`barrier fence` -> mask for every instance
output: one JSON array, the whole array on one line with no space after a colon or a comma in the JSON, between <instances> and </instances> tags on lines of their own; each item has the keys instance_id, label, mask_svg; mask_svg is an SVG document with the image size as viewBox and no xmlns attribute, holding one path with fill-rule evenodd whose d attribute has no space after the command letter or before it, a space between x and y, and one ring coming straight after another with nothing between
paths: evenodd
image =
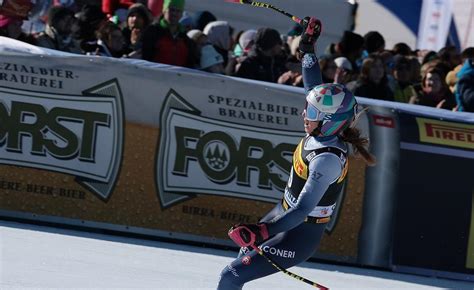
<instances>
[{"instance_id":1,"label":"barrier fence","mask_svg":"<svg viewBox=\"0 0 474 290\"><path fill-rule=\"evenodd\" d=\"M232 245L226 234L229 227L238 222L255 223L281 199L291 165L292 151L304 133L300 114L304 103L303 89L205 73L193 70L138 61L58 54L46 50L39 54L26 53L5 44L0 45L0 216L127 232L228 246ZM470 114L359 98L359 103L370 110L360 120L358 126L371 139L371 150L378 158L378 165L368 169L361 160L351 157L348 180L315 258L388 268L398 271L413 272L471 280L474 276L474 188L471 176L474 168L474 116Z\"/></svg>"}]
</instances>

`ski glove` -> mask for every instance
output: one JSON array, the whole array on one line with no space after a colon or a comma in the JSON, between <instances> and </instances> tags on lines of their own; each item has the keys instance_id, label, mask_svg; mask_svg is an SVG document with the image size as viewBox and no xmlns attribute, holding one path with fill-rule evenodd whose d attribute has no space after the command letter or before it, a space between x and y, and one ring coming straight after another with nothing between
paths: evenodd
<instances>
[{"instance_id":1,"label":"ski glove","mask_svg":"<svg viewBox=\"0 0 474 290\"><path fill-rule=\"evenodd\" d=\"M301 24L303 27L303 33L299 45L299 50L301 59L305 53L314 53L314 46L321 33L321 29L322 25L319 19L312 17L307 16L303 19Z\"/></svg>"},{"instance_id":2,"label":"ski glove","mask_svg":"<svg viewBox=\"0 0 474 290\"><path fill-rule=\"evenodd\" d=\"M237 224L230 228L228 235L238 246L242 247L246 247L258 244L265 240L269 237L267 228L266 224L262 223L258 223L256 224Z\"/></svg>"}]
</instances>

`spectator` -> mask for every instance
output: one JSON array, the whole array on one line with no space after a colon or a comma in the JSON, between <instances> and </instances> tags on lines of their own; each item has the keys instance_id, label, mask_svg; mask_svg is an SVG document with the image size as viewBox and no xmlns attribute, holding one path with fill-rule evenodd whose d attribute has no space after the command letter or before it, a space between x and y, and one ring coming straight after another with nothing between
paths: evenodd
<instances>
[{"instance_id":1,"label":"spectator","mask_svg":"<svg viewBox=\"0 0 474 290\"><path fill-rule=\"evenodd\" d=\"M229 59L226 67L225 68L225 75L233 75L236 73L237 69L246 58L254 45L255 41L255 38L257 31L253 29L242 31L237 39L237 42L235 43L232 56Z\"/></svg>"},{"instance_id":2,"label":"spectator","mask_svg":"<svg viewBox=\"0 0 474 290\"><path fill-rule=\"evenodd\" d=\"M413 53L411 49L406 43L401 42L396 44L395 44L392 49L393 54L396 55L402 55L407 57L408 56L412 55Z\"/></svg>"},{"instance_id":3,"label":"spectator","mask_svg":"<svg viewBox=\"0 0 474 290\"><path fill-rule=\"evenodd\" d=\"M459 72L462 67L461 63L460 65L456 66L452 71L448 72L445 79L446 83L453 94L455 93L456 85L458 81L457 73Z\"/></svg>"},{"instance_id":4,"label":"spectator","mask_svg":"<svg viewBox=\"0 0 474 290\"><path fill-rule=\"evenodd\" d=\"M286 37L286 43L287 47L291 50L293 43L303 32L303 28L300 24L296 23L294 23L290 29L288 31ZM295 55L295 56L297 55L293 54L291 55ZM298 46L297 44L296 47Z\"/></svg>"},{"instance_id":5,"label":"spectator","mask_svg":"<svg viewBox=\"0 0 474 290\"><path fill-rule=\"evenodd\" d=\"M208 23L212 22L217 20L217 19L211 12L207 11L198 11L192 16L193 20L194 28L199 30L204 31L204 29Z\"/></svg>"},{"instance_id":6,"label":"spectator","mask_svg":"<svg viewBox=\"0 0 474 290\"><path fill-rule=\"evenodd\" d=\"M284 63L277 62L277 56L282 53L282 41L279 33L275 29L269 28L259 28L255 37L255 42L247 57L243 60L241 64L237 66L235 76L239 77L270 82L277 82L280 75L284 73L286 70Z\"/></svg>"},{"instance_id":7,"label":"spectator","mask_svg":"<svg viewBox=\"0 0 474 290\"><path fill-rule=\"evenodd\" d=\"M345 84L349 83L352 79L354 75L352 66L350 62L347 58L343 57L339 57L335 59L334 60L334 61L337 67L334 79L334 83Z\"/></svg>"},{"instance_id":8,"label":"spectator","mask_svg":"<svg viewBox=\"0 0 474 290\"><path fill-rule=\"evenodd\" d=\"M291 86L303 87L304 85L303 81L301 64L298 59L297 55L299 48L299 44L302 36L296 36L291 42L290 49L290 53L287 58L286 62L285 67L287 71L282 74L279 78L277 82L280 84L293 85Z\"/></svg>"},{"instance_id":9,"label":"spectator","mask_svg":"<svg viewBox=\"0 0 474 290\"><path fill-rule=\"evenodd\" d=\"M214 46L215 50L221 54L224 60L224 66L226 66L228 62L230 50L232 45L232 36L233 30L230 26L227 21L214 21L207 24L203 31L207 36L208 42Z\"/></svg>"},{"instance_id":10,"label":"spectator","mask_svg":"<svg viewBox=\"0 0 474 290\"><path fill-rule=\"evenodd\" d=\"M378 32L376 31L370 31L364 35L364 47L368 54L375 53L379 53L385 50L385 41L384 37Z\"/></svg>"},{"instance_id":11,"label":"spectator","mask_svg":"<svg viewBox=\"0 0 474 290\"><path fill-rule=\"evenodd\" d=\"M21 27L23 23L23 19L16 17L0 14L0 36L8 37L14 39L25 42L35 45L36 43L34 37L28 35L23 32L22 31Z\"/></svg>"},{"instance_id":12,"label":"spectator","mask_svg":"<svg viewBox=\"0 0 474 290\"><path fill-rule=\"evenodd\" d=\"M339 43L335 45L335 51L336 57L342 56L347 58L350 61L354 71L357 73L359 72L359 68L357 65L357 61L362 55L364 43L364 39L361 35L354 33L350 31L345 31Z\"/></svg>"},{"instance_id":13,"label":"spectator","mask_svg":"<svg viewBox=\"0 0 474 290\"><path fill-rule=\"evenodd\" d=\"M63 6L52 6L48 12L48 22L44 32L40 33L37 38L37 45L39 46L62 51L74 53L82 53L79 44L73 39L72 30L76 20L73 11Z\"/></svg>"},{"instance_id":14,"label":"spectator","mask_svg":"<svg viewBox=\"0 0 474 290\"><path fill-rule=\"evenodd\" d=\"M420 50L421 64L422 66L427 63L435 60L439 60L439 57L437 53L433 51L422 50L421 52Z\"/></svg>"},{"instance_id":15,"label":"spectator","mask_svg":"<svg viewBox=\"0 0 474 290\"><path fill-rule=\"evenodd\" d=\"M394 60L394 56L391 51L385 50L383 51L378 53L382 60L384 65L385 72L387 75L389 79L390 82L393 77Z\"/></svg>"},{"instance_id":16,"label":"spectator","mask_svg":"<svg viewBox=\"0 0 474 290\"><path fill-rule=\"evenodd\" d=\"M409 59L401 55L397 55L394 59L394 67L393 71L394 81L394 86L393 91L394 95L394 99L396 102L409 103L413 103L416 101L417 95L415 90L410 81L410 68L411 64Z\"/></svg>"},{"instance_id":17,"label":"spectator","mask_svg":"<svg viewBox=\"0 0 474 290\"><path fill-rule=\"evenodd\" d=\"M426 75L426 71L431 68L435 67L442 72L443 76L444 76L450 71L451 71L446 63L442 61L438 58L435 58L435 59L426 63L421 66L420 71L421 76L422 76Z\"/></svg>"},{"instance_id":18,"label":"spectator","mask_svg":"<svg viewBox=\"0 0 474 290\"><path fill-rule=\"evenodd\" d=\"M247 55L254 43L254 39L257 32L257 31L253 29L250 29L243 32L238 39L238 41L234 49L234 55L240 57L240 56Z\"/></svg>"},{"instance_id":19,"label":"spectator","mask_svg":"<svg viewBox=\"0 0 474 290\"><path fill-rule=\"evenodd\" d=\"M224 61L222 55L217 52L212 45L208 44L204 46L203 45L201 52L200 65L200 69L208 72L222 74L224 73L224 67L223 65Z\"/></svg>"},{"instance_id":20,"label":"spectator","mask_svg":"<svg viewBox=\"0 0 474 290\"><path fill-rule=\"evenodd\" d=\"M417 93L417 98L414 103L431 107L447 109L452 110L456 105L456 103L453 95L446 84L445 79L446 74L440 68L435 65L426 67L428 68L422 72L422 83L421 92Z\"/></svg>"},{"instance_id":21,"label":"spectator","mask_svg":"<svg viewBox=\"0 0 474 290\"><path fill-rule=\"evenodd\" d=\"M415 56L410 56L412 57L408 57L410 64L410 83L414 85L421 83L421 65L419 62L417 57Z\"/></svg>"},{"instance_id":22,"label":"spectator","mask_svg":"<svg viewBox=\"0 0 474 290\"><path fill-rule=\"evenodd\" d=\"M186 34L179 24L179 20L182 16L185 0L165 0L163 6L163 15L154 23L145 30L143 36L142 55L143 59L150 61L166 64L194 68L198 66L199 62L199 52L195 44Z\"/></svg>"},{"instance_id":23,"label":"spectator","mask_svg":"<svg viewBox=\"0 0 474 290\"><path fill-rule=\"evenodd\" d=\"M303 77L301 72L296 70L290 69L282 74L279 78L277 82L277 83L299 87L303 87Z\"/></svg>"},{"instance_id":24,"label":"spectator","mask_svg":"<svg viewBox=\"0 0 474 290\"><path fill-rule=\"evenodd\" d=\"M85 4L77 14L77 29L73 33L76 42L78 42L81 49L84 53L93 51L95 49L94 47L97 40L96 36L96 32L103 22L107 20L106 16L98 5Z\"/></svg>"},{"instance_id":25,"label":"spectator","mask_svg":"<svg viewBox=\"0 0 474 290\"><path fill-rule=\"evenodd\" d=\"M352 66L350 62L347 58L343 57L339 57L334 60L337 67L337 68L341 68L347 71L351 71L353 70Z\"/></svg>"},{"instance_id":26,"label":"spectator","mask_svg":"<svg viewBox=\"0 0 474 290\"><path fill-rule=\"evenodd\" d=\"M371 54L362 62L361 72L357 81L353 82L347 84L347 87L352 90L355 95L357 96L375 99L394 101L393 94L388 84L387 74L386 74L382 58L377 54Z\"/></svg>"},{"instance_id":27,"label":"spectator","mask_svg":"<svg viewBox=\"0 0 474 290\"><path fill-rule=\"evenodd\" d=\"M119 26L114 23L110 21L105 21L101 26L96 33L97 35L96 49L90 54L102 56L113 57L118 58L124 56L125 52L125 48L126 42L121 30Z\"/></svg>"},{"instance_id":28,"label":"spectator","mask_svg":"<svg viewBox=\"0 0 474 290\"><path fill-rule=\"evenodd\" d=\"M457 111L474 112L474 59L472 58L466 60L457 74L458 81L456 87L455 93L456 97Z\"/></svg>"},{"instance_id":29,"label":"spectator","mask_svg":"<svg viewBox=\"0 0 474 290\"><path fill-rule=\"evenodd\" d=\"M142 42L142 36L143 32L150 24L152 20L152 16L147 7L140 3L136 3L131 6L128 10L126 21L126 26L122 29L122 33L124 37L125 41L126 53L132 53L133 58L141 58Z\"/></svg>"},{"instance_id":30,"label":"spectator","mask_svg":"<svg viewBox=\"0 0 474 290\"><path fill-rule=\"evenodd\" d=\"M474 47L469 47L465 49L461 52L462 63L464 63L466 59L474 59Z\"/></svg>"},{"instance_id":31,"label":"spectator","mask_svg":"<svg viewBox=\"0 0 474 290\"><path fill-rule=\"evenodd\" d=\"M233 46L229 54L229 58L227 64L225 68L225 75L233 75L236 71L236 66L240 64L245 58L252 47L254 43L254 38L257 31L253 29L243 31L239 31L233 38Z\"/></svg>"},{"instance_id":32,"label":"spectator","mask_svg":"<svg viewBox=\"0 0 474 290\"><path fill-rule=\"evenodd\" d=\"M442 48L438 53L438 55L439 59L447 65L449 71L453 69L462 62L461 57L456 47L454 46L449 46Z\"/></svg>"},{"instance_id":33,"label":"spectator","mask_svg":"<svg viewBox=\"0 0 474 290\"><path fill-rule=\"evenodd\" d=\"M337 66L334 60L334 57L329 55L324 55L326 56L321 56L319 59L319 65L321 70L322 80L323 83L333 83L337 68Z\"/></svg>"}]
</instances>

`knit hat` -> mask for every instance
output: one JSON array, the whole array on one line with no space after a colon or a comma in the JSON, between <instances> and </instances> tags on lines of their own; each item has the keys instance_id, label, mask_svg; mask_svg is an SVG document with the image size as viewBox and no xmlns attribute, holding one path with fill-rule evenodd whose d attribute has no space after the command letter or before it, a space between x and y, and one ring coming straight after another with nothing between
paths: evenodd
<instances>
[{"instance_id":1,"label":"knit hat","mask_svg":"<svg viewBox=\"0 0 474 290\"><path fill-rule=\"evenodd\" d=\"M230 49L231 35L231 27L227 21L214 21L207 24L203 31L203 33L207 35L209 43L210 43L221 49L228 50Z\"/></svg>"},{"instance_id":2,"label":"knit hat","mask_svg":"<svg viewBox=\"0 0 474 290\"><path fill-rule=\"evenodd\" d=\"M341 68L347 71L352 71L353 69L351 62L345 57L337 57L334 61L337 67L340 68Z\"/></svg>"},{"instance_id":3,"label":"knit hat","mask_svg":"<svg viewBox=\"0 0 474 290\"><path fill-rule=\"evenodd\" d=\"M225 62L222 56L222 55L217 52L212 45L206 45L202 47L201 52L200 69L205 69L217 64Z\"/></svg>"},{"instance_id":4,"label":"knit hat","mask_svg":"<svg viewBox=\"0 0 474 290\"><path fill-rule=\"evenodd\" d=\"M71 10L63 6L54 6L49 9L48 14L48 24L53 27L55 27L58 23L61 20L68 16L70 16L74 17L74 12Z\"/></svg>"},{"instance_id":5,"label":"knit hat","mask_svg":"<svg viewBox=\"0 0 474 290\"><path fill-rule=\"evenodd\" d=\"M250 29L251 30L247 30L242 33L239 38L239 44L240 46L244 51L249 48L249 45L251 45L253 41L254 43L255 36L257 32L256 30Z\"/></svg>"},{"instance_id":6,"label":"knit hat","mask_svg":"<svg viewBox=\"0 0 474 290\"><path fill-rule=\"evenodd\" d=\"M262 50L267 50L278 44L282 44L282 41L279 33L277 30L270 28L259 28L255 36L255 45Z\"/></svg>"},{"instance_id":7,"label":"knit hat","mask_svg":"<svg viewBox=\"0 0 474 290\"><path fill-rule=\"evenodd\" d=\"M152 22L153 17L151 13L146 6L141 3L136 3L132 5L131 5L128 10L127 13L127 20L132 14L136 14L140 16L144 21L146 26Z\"/></svg>"},{"instance_id":8,"label":"knit hat","mask_svg":"<svg viewBox=\"0 0 474 290\"><path fill-rule=\"evenodd\" d=\"M168 9L171 5L172 6L180 10L184 10L185 2L185 0L164 0L163 3L163 11Z\"/></svg>"}]
</instances>

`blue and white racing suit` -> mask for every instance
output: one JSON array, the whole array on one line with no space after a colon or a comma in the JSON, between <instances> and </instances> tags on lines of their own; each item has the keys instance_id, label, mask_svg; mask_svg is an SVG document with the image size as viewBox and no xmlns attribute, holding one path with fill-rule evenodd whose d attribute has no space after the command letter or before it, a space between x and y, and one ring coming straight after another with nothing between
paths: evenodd
<instances>
[{"instance_id":1,"label":"blue and white racing suit","mask_svg":"<svg viewBox=\"0 0 474 290\"><path fill-rule=\"evenodd\" d=\"M260 222L266 222L270 238L259 246L266 254L285 269L303 262L312 256L318 247L326 225L329 220L336 205L336 201L343 187L348 168L347 155L347 145L336 136L322 138L306 135L300 142L294 152L292 166L282 202L277 204ZM263 257L253 250L242 248L237 258L222 270L217 290L234 290L241 289L246 282L269 275L278 271ZM303 77L307 94L314 86L321 84L321 73L317 59L314 54L306 54L303 59Z\"/></svg>"}]
</instances>

